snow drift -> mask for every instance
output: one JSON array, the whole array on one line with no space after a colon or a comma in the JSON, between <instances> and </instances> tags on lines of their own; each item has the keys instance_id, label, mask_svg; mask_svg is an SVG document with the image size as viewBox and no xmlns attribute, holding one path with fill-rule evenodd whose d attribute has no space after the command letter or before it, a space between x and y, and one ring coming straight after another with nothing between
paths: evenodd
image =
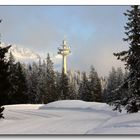
<instances>
[{"instance_id":1,"label":"snow drift","mask_svg":"<svg viewBox=\"0 0 140 140\"><path fill-rule=\"evenodd\" d=\"M112 111L112 108L106 104L105 103L91 102L87 102L79 100L61 100L63 101L58 101L51 103L41 106L40 107L39 109L55 109L53 108L58 109L71 109L76 110L74 109L79 110L77 109L81 110L82 109L94 111L92 110L100 111L98 110L102 111L100 110L105 111Z\"/></svg>"},{"instance_id":2,"label":"snow drift","mask_svg":"<svg viewBox=\"0 0 140 140\"><path fill-rule=\"evenodd\" d=\"M128 114L124 113L113 112L111 107L106 104L103 103L87 102L76 100L66 100L64 101L58 101L50 103L46 105L41 104L39 105L28 104L26 105L11 105L5 106L5 110L4 113L5 119L1 119L0 122L0 134L36 134L34 135L41 134L79 134L83 135L100 134L139 134L140 132L140 113Z\"/></svg>"}]
</instances>

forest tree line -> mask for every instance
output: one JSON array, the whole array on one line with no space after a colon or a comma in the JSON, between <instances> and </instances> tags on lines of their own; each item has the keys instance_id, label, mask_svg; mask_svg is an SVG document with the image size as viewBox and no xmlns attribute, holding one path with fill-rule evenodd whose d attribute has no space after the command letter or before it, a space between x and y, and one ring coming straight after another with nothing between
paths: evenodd
<instances>
[{"instance_id":1,"label":"forest tree line","mask_svg":"<svg viewBox=\"0 0 140 140\"><path fill-rule=\"evenodd\" d=\"M99 77L97 72L93 66L90 67L90 73L77 71L77 73L68 71L67 75L63 73L57 72L54 70L54 66L49 54L48 54L46 59L44 61L34 62L30 64L23 64L18 61L14 61L16 60L10 51L8 59L6 54L11 46L7 47L0 47L0 104L0 118L3 117L2 111L4 110L3 105L18 104L46 104L54 101L61 100L81 100L89 102L103 102L108 103L114 99L121 97L111 93L125 80L127 73L123 73L122 68L115 69L113 66L108 77L104 78Z\"/></svg>"},{"instance_id":2,"label":"forest tree line","mask_svg":"<svg viewBox=\"0 0 140 140\"><path fill-rule=\"evenodd\" d=\"M111 95L111 92L123 82L126 76L123 72L121 68L116 69L112 67L112 70L109 75L105 80L104 78L104 83L102 83L102 79L99 77L97 72L93 66L91 66L90 71L89 73L85 72L82 72L78 71L77 73L69 71L66 76L64 73L56 72L54 69L53 63L51 59L49 53L44 61L34 62L30 64L23 64L19 62L16 62L14 57L10 51L9 57L7 60L8 68L7 66L8 79L7 77L8 83L7 81L8 85L6 88L8 90L4 94L0 94L1 104L1 105L16 104L23 104L27 103L36 104L44 104L59 100L80 100L93 102L107 102L107 103L113 99L113 95Z\"/></svg>"},{"instance_id":3,"label":"forest tree line","mask_svg":"<svg viewBox=\"0 0 140 140\"><path fill-rule=\"evenodd\" d=\"M3 105L9 104L28 103L47 103L52 102L57 100L74 99L78 99L86 101L105 102L110 105L114 106L114 110L119 110L121 113L122 107L126 109L129 113L139 112L140 108L140 9L138 5L134 5L128 10L124 14L128 20L124 27L126 36L123 40L128 43L128 50L120 52L114 54L117 58L119 60L123 61L125 64L126 74L122 73L121 69L116 70L113 68L107 79L107 84L103 89L102 86L101 80L98 75L98 74L93 66L90 69L90 73L83 72L80 80L76 78L76 82L73 82L69 76L63 73L55 72L54 70L53 63L50 58L49 53L45 62L33 63L32 65L24 66L19 62L15 62L13 57L11 53L8 61L5 56L11 46L3 48L0 47L0 118L2 117Z\"/></svg>"}]
</instances>

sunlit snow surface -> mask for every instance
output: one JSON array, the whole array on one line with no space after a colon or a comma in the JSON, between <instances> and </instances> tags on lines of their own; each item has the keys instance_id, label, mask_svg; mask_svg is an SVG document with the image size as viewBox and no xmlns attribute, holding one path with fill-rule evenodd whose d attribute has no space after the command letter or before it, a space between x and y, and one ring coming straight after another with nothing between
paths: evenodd
<instances>
[{"instance_id":1,"label":"sunlit snow surface","mask_svg":"<svg viewBox=\"0 0 140 140\"><path fill-rule=\"evenodd\" d=\"M52 134L79 134L83 135L94 134L130 134L140 134L140 113L128 114L124 113L126 112L120 113L112 111L112 108L106 104L103 103L87 102L76 100L67 100L65 101L58 101L45 105L29 105L31 104L23 105L13 105L5 106L5 110L4 113L5 119L1 119L0 122L0 134Z\"/></svg>"}]
</instances>

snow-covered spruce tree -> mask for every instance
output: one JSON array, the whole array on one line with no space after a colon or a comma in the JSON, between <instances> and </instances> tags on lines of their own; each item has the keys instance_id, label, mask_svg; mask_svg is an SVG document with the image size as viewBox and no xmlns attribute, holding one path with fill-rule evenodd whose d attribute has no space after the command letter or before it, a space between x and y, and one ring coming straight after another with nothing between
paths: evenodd
<instances>
[{"instance_id":1,"label":"snow-covered spruce tree","mask_svg":"<svg viewBox=\"0 0 140 140\"><path fill-rule=\"evenodd\" d=\"M123 72L121 68L120 67L116 69L118 70L116 70L113 66L112 69L110 73L109 72L109 76L107 80L107 89L106 87L104 95L105 99L106 104L107 103L114 102L112 101L120 99L120 96L122 96L124 91L121 91L121 93L117 95L116 93L115 95L113 91L121 85L124 81L125 77Z\"/></svg>"},{"instance_id":2,"label":"snow-covered spruce tree","mask_svg":"<svg viewBox=\"0 0 140 140\"><path fill-rule=\"evenodd\" d=\"M2 113L4 109L4 107L1 107L7 103L8 92L10 84L8 79L10 74L8 69L9 65L9 63L5 56L5 55L8 51L8 49L12 46L8 46L3 48L1 46L0 49L0 118L4 118L3 115L3 113Z\"/></svg>"},{"instance_id":3,"label":"snow-covered spruce tree","mask_svg":"<svg viewBox=\"0 0 140 140\"><path fill-rule=\"evenodd\" d=\"M61 96L62 86L62 74L57 71L56 74L56 87L57 99L60 100L61 100Z\"/></svg>"},{"instance_id":4,"label":"snow-covered spruce tree","mask_svg":"<svg viewBox=\"0 0 140 140\"><path fill-rule=\"evenodd\" d=\"M33 104L37 103L41 103L39 101L39 97L38 88L39 84L38 86L39 78L38 72L39 70L38 66L34 61L31 66L30 64L26 73L26 76L28 88L28 93L29 103L35 103Z\"/></svg>"},{"instance_id":5,"label":"snow-covered spruce tree","mask_svg":"<svg viewBox=\"0 0 140 140\"><path fill-rule=\"evenodd\" d=\"M116 82L117 86L117 87L123 83L124 81L124 79L125 77L121 67L118 67L116 71L117 73L116 72L117 76L116 74L117 78L116 80L118 81L116 81L117 83Z\"/></svg>"},{"instance_id":6,"label":"snow-covered spruce tree","mask_svg":"<svg viewBox=\"0 0 140 140\"><path fill-rule=\"evenodd\" d=\"M14 57L12 54L12 52L10 52L9 57L9 69L10 75L9 75L10 89L8 93L8 98L7 99L8 103L6 104L12 104L14 102L13 97L14 93L15 94L17 87L16 82L16 78L17 78L15 74L16 70L16 65Z\"/></svg>"},{"instance_id":7,"label":"snow-covered spruce tree","mask_svg":"<svg viewBox=\"0 0 140 140\"><path fill-rule=\"evenodd\" d=\"M91 96L91 97L90 101L101 102L102 98L102 95L101 82L96 71L95 70L95 69L92 65L91 67L89 77L89 88Z\"/></svg>"},{"instance_id":8,"label":"snow-covered spruce tree","mask_svg":"<svg viewBox=\"0 0 140 140\"><path fill-rule=\"evenodd\" d=\"M73 80L70 80L71 78L74 79L73 78L69 76L72 76L68 74L70 73L66 74L62 71L62 74L61 74L57 72L56 75L57 75L56 82L57 92L58 100L72 100L77 99L77 97L75 85Z\"/></svg>"},{"instance_id":9,"label":"snow-covered spruce tree","mask_svg":"<svg viewBox=\"0 0 140 140\"><path fill-rule=\"evenodd\" d=\"M12 79L14 87L12 95L12 103L17 104L28 103L28 98L27 91L28 87L27 89L27 84L25 72L23 66L20 62L17 62L15 66L14 77L11 77L14 79Z\"/></svg>"},{"instance_id":10,"label":"snow-covered spruce tree","mask_svg":"<svg viewBox=\"0 0 140 140\"><path fill-rule=\"evenodd\" d=\"M15 62L14 56L13 56L11 52L10 51L9 60L9 70L10 74L9 79L10 85L10 89L8 93L7 104L11 104L26 103L28 102L27 93L27 82L25 77L26 77L23 66L20 62Z\"/></svg>"},{"instance_id":11,"label":"snow-covered spruce tree","mask_svg":"<svg viewBox=\"0 0 140 140\"><path fill-rule=\"evenodd\" d=\"M68 96L70 100L76 100L77 99L76 86L73 82L69 82L69 96Z\"/></svg>"},{"instance_id":12,"label":"snow-covered spruce tree","mask_svg":"<svg viewBox=\"0 0 140 140\"><path fill-rule=\"evenodd\" d=\"M84 101L91 101L91 98L93 101L93 98L90 93L89 87L89 83L88 79L86 75L86 72L83 72L82 75L82 79L79 87L78 94L79 97L78 98Z\"/></svg>"},{"instance_id":13,"label":"snow-covered spruce tree","mask_svg":"<svg viewBox=\"0 0 140 140\"><path fill-rule=\"evenodd\" d=\"M37 93L38 97L37 95L38 101L38 103L44 103L44 100L46 99L44 99L46 95L46 90L45 92L46 88L46 84L47 86L46 79L46 63L44 60L42 64L40 60L39 62L39 65L37 74L38 76L37 75L38 79Z\"/></svg>"},{"instance_id":14,"label":"snow-covered spruce tree","mask_svg":"<svg viewBox=\"0 0 140 140\"><path fill-rule=\"evenodd\" d=\"M113 96L112 91L116 89L117 87L117 72L113 66L112 69L109 73L109 75L107 79L107 86L105 90L107 92L103 93L106 95L104 95L105 99L105 102L108 103L112 101L113 101Z\"/></svg>"},{"instance_id":15,"label":"snow-covered spruce tree","mask_svg":"<svg viewBox=\"0 0 140 140\"><path fill-rule=\"evenodd\" d=\"M67 98L72 99L74 100L75 99L76 101L77 97L78 87L78 82L77 84L78 77L76 76L77 72L75 71L69 70L67 73L68 78L69 80L68 79L69 85L69 96L68 94L69 97Z\"/></svg>"},{"instance_id":16,"label":"snow-covered spruce tree","mask_svg":"<svg viewBox=\"0 0 140 140\"><path fill-rule=\"evenodd\" d=\"M52 102L57 100L56 85L56 75L55 74L52 60L50 58L49 52L47 56L47 60L46 75L46 88L45 92L44 103L47 103Z\"/></svg>"},{"instance_id":17,"label":"snow-covered spruce tree","mask_svg":"<svg viewBox=\"0 0 140 140\"><path fill-rule=\"evenodd\" d=\"M70 70L67 72L68 79L69 77L70 91L70 99L78 99L78 91L80 84L80 71L76 71Z\"/></svg>"},{"instance_id":18,"label":"snow-covered spruce tree","mask_svg":"<svg viewBox=\"0 0 140 140\"><path fill-rule=\"evenodd\" d=\"M128 17L128 21L125 27L125 33L127 37L123 39L129 43L129 48L127 51L123 51L119 53L114 53L115 56L122 61L124 61L127 69L129 70L129 74L127 78L123 84L117 89L113 92L116 94L119 94L122 89L128 89L127 94L125 93L124 97L121 99L111 103L115 106L115 109L119 109L121 112L121 106L124 106L129 113L138 112L140 109L140 9L138 5L134 5L136 6L131 6L131 9L126 11L128 12L124 13L124 15Z\"/></svg>"},{"instance_id":19,"label":"snow-covered spruce tree","mask_svg":"<svg viewBox=\"0 0 140 140\"><path fill-rule=\"evenodd\" d=\"M60 98L61 100L65 100L69 99L69 93L70 89L69 91L70 86L69 83L69 79L67 75L63 72L62 73L61 78L60 91L61 91L60 94Z\"/></svg>"}]
</instances>

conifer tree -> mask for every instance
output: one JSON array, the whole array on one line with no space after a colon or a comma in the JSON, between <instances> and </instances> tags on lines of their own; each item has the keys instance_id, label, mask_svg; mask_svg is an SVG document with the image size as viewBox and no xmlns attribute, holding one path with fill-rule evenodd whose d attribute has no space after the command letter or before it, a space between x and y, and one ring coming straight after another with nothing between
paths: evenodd
<instances>
[{"instance_id":1,"label":"conifer tree","mask_svg":"<svg viewBox=\"0 0 140 140\"><path fill-rule=\"evenodd\" d=\"M112 69L109 74L107 81L107 84L106 93L104 93L105 95L105 102L109 103L109 102L113 101L113 96L115 95L111 92L116 89L118 85L117 84L117 72L115 68L113 66Z\"/></svg>"},{"instance_id":2,"label":"conifer tree","mask_svg":"<svg viewBox=\"0 0 140 140\"><path fill-rule=\"evenodd\" d=\"M2 113L4 109L4 107L1 107L6 104L7 104L7 100L9 88L10 84L8 79L10 74L8 69L9 67L9 63L5 56L8 51L8 49L12 46L8 46L3 48L1 46L0 49L0 118L4 118L3 115L3 113Z\"/></svg>"},{"instance_id":3,"label":"conifer tree","mask_svg":"<svg viewBox=\"0 0 140 140\"><path fill-rule=\"evenodd\" d=\"M56 76L54 71L52 59L51 61L50 57L49 52L47 56L47 60L46 75L46 91L45 89L46 93L46 94L44 102L45 103L53 102L53 101L57 100L56 87Z\"/></svg>"},{"instance_id":4,"label":"conifer tree","mask_svg":"<svg viewBox=\"0 0 140 140\"><path fill-rule=\"evenodd\" d=\"M72 75L65 74L63 70L62 73L62 74L57 73L57 81L56 79L57 87L58 99L61 100L72 100L77 99L76 90L76 88L73 81L73 77L71 77ZM69 79L71 78L72 80Z\"/></svg>"},{"instance_id":5,"label":"conifer tree","mask_svg":"<svg viewBox=\"0 0 140 140\"><path fill-rule=\"evenodd\" d=\"M8 104L12 104L13 102L13 95L15 94L17 86L16 85L16 78L17 78L15 74L16 70L16 65L14 57L12 54L12 52L10 52L9 57L9 70L10 74L9 79L10 85L10 89L8 93L8 99L7 97L8 103Z\"/></svg>"},{"instance_id":6,"label":"conifer tree","mask_svg":"<svg viewBox=\"0 0 140 140\"><path fill-rule=\"evenodd\" d=\"M123 14L128 18L128 22L126 23L125 30L126 38L124 38L124 41L127 41L129 44L129 48L127 51L123 51L118 53L114 53L115 56L120 60L125 62L126 68L127 69L129 70L129 74L127 78L123 84L115 91L114 92L119 94L123 89L128 89L127 94L124 95L124 98L123 98L112 103L112 105L115 105L115 109L119 109L121 112L121 106L125 106L126 109L128 113L138 112L139 109L140 111L140 9L138 5L134 5L136 6L131 6L131 9L126 11L127 12Z\"/></svg>"},{"instance_id":7,"label":"conifer tree","mask_svg":"<svg viewBox=\"0 0 140 140\"><path fill-rule=\"evenodd\" d=\"M79 99L83 100L84 101L91 101L92 97L93 98L90 93L89 86L88 78L87 77L85 72L82 73L82 79L79 87L78 96L79 94Z\"/></svg>"},{"instance_id":8,"label":"conifer tree","mask_svg":"<svg viewBox=\"0 0 140 140\"><path fill-rule=\"evenodd\" d=\"M14 93L12 97L12 102L15 104L19 104L20 102L20 104L24 103L28 103L27 87L27 83L25 73L23 69L23 67L20 62L17 62L16 65L16 69L14 75L14 87L15 85Z\"/></svg>"},{"instance_id":9,"label":"conifer tree","mask_svg":"<svg viewBox=\"0 0 140 140\"><path fill-rule=\"evenodd\" d=\"M102 93L101 88L101 83L97 73L92 65L91 68L89 76L89 85L91 97L90 101L101 102L102 98L101 91Z\"/></svg>"},{"instance_id":10,"label":"conifer tree","mask_svg":"<svg viewBox=\"0 0 140 140\"><path fill-rule=\"evenodd\" d=\"M28 85L28 92L29 102L32 103L39 103L38 87L39 85L38 86L39 79L38 70L38 66L34 61L31 67L29 64L29 68L27 76L28 76L27 79L28 83L27 81Z\"/></svg>"},{"instance_id":11,"label":"conifer tree","mask_svg":"<svg viewBox=\"0 0 140 140\"><path fill-rule=\"evenodd\" d=\"M47 83L46 82L46 65L45 60L42 65L40 61L39 63L38 74L37 73L38 77L38 84L37 91L38 93L37 94L39 99L38 100L39 103L44 103L44 99L46 95L46 91L45 93Z\"/></svg>"},{"instance_id":12,"label":"conifer tree","mask_svg":"<svg viewBox=\"0 0 140 140\"><path fill-rule=\"evenodd\" d=\"M60 100L62 99L62 74L58 72L56 72L56 87L57 99Z\"/></svg>"},{"instance_id":13,"label":"conifer tree","mask_svg":"<svg viewBox=\"0 0 140 140\"><path fill-rule=\"evenodd\" d=\"M69 99L72 100L76 100L77 99L76 88L75 84L71 82L69 82Z\"/></svg>"},{"instance_id":14,"label":"conifer tree","mask_svg":"<svg viewBox=\"0 0 140 140\"><path fill-rule=\"evenodd\" d=\"M112 66L112 70L109 74L109 76L107 80L107 87L104 92L105 102L111 104L109 103L115 101L113 100L118 100L123 97L123 92L125 92L125 90L121 91L121 93L117 95L117 94L114 93L114 92L124 81L125 77L123 72L121 68L119 68L121 67L117 68L117 70L113 67Z\"/></svg>"},{"instance_id":15,"label":"conifer tree","mask_svg":"<svg viewBox=\"0 0 140 140\"><path fill-rule=\"evenodd\" d=\"M69 88L70 84L69 86L69 80L67 75L63 72L62 71L61 80L61 88L60 86L61 94L60 92L61 98L62 100L66 100L70 98L68 98L69 96Z\"/></svg>"},{"instance_id":16,"label":"conifer tree","mask_svg":"<svg viewBox=\"0 0 140 140\"><path fill-rule=\"evenodd\" d=\"M116 83L117 87L121 85L124 81L124 77L125 79L124 74L121 67L118 67L116 73L116 79L117 77L116 81L117 79Z\"/></svg>"}]
</instances>

